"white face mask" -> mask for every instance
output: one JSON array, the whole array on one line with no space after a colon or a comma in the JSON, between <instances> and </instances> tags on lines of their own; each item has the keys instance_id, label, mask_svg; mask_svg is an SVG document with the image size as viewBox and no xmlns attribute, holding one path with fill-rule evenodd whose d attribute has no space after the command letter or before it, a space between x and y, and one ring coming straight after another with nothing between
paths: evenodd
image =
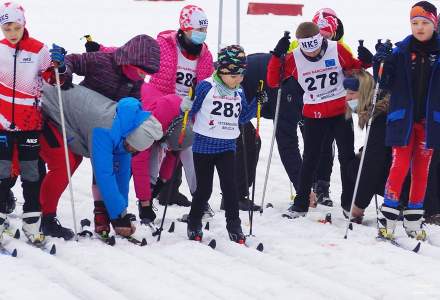
<instances>
[{"instance_id":1,"label":"white face mask","mask_svg":"<svg viewBox=\"0 0 440 300\"><path fill-rule=\"evenodd\" d=\"M357 111L358 103L358 99L350 99L352 100L348 100L347 103L351 110L356 113Z\"/></svg>"}]
</instances>

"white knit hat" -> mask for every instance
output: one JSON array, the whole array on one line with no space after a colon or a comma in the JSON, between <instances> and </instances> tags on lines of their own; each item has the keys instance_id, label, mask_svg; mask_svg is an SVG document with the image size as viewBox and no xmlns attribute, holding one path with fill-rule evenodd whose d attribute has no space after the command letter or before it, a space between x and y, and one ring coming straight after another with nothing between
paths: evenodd
<instances>
[{"instance_id":1,"label":"white knit hat","mask_svg":"<svg viewBox=\"0 0 440 300\"><path fill-rule=\"evenodd\" d=\"M10 2L8 2L3 4L0 8L0 25L4 25L4 24L13 22L18 23L24 26L25 26L26 22L26 20L24 14L24 10L22 6L16 3Z\"/></svg>"},{"instance_id":2,"label":"white knit hat","mask_svg":"<svg viewBox=\"0 0 440 300\"><path fill-rule=\"evenodd\" d=\"M126 137L126 142L138 151L143 151L150 147L155 141L160 140L163 136L163 132L161 123L152 115L142 123Z\"/></svg>"}]
</instances>

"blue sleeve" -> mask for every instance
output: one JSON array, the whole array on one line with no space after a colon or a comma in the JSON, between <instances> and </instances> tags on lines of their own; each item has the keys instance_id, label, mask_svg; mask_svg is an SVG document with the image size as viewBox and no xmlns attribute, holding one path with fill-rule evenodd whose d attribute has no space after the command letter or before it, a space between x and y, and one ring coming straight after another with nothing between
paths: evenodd
<instances>
[{"instance_id":1,"label":"blue sleeve","mask_svg":"<svg viewBox=\"0 0 440 300\"><path fill-rule=\"evenodd\" d=\"M255 98L253 100L249 105L247 101L246 97L243 92L238 93L241 97L241 105L242 107L239 119L239 124L243 124L247 123L253 118L256 116L257 104L257 102Z\"/></svg>"},{"instance_id":2,"label":"blue sleeve","mask_svg":"<svg viewBox=\"0 0 440 300\"><path fill-rule=\"evenodd\" d=\"M127 194L126 190L121 192L114 170L114 166L113 143L110 137L108 129L96 128L93 131L92 142L91 161L95 177L104 202L110 217L110 219L116 219L127 207L127 199L123 193Z\"/></svg>"},{"instance_id":3,"label":"blue sleeve","mask_svg":"<svg viewBox=\"0 0 440 300\"><path fill-rule=\"evenodd\" d=\"M212 84L206 81L202 81L196 86L195 97L194 102L191 110L189 114L190 117L193 117L200 109L206 96L211 89L212 88Z\"/></svg>"},{"instance_id":4,"label":"blue sleeve","mask_svg":"<svg viewBox=\"0 0 440 300\"><path fill-rule=\"evenodd\" d=\"M128 202L129 184L131 176L131 154L127 153L125 154L121 154L116 156L115 163L116 161L119 167L116 173L116 180L121 194L124 198L126 201L126 206L128 206Z\"/></svg>"}]
</instances>

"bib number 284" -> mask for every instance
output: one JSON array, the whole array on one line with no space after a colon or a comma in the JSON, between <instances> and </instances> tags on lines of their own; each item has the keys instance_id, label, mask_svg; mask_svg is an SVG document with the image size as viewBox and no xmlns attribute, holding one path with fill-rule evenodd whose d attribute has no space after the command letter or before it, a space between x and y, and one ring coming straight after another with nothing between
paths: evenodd
<instances>
[{"instance_id":1,"label":"bib number 284","mask_svg":"<svg viewBox=\"0 0 440 300\"><path fill-rule=\"evenodd\" d=\"M326 73L317 75L314 77L309 77L305 79L305 81L308 85L308 89L309 91L313 91L317 90L317 86L315 84L319 85L320 83L320 88L323 89L328 85L333 86L337 84L338 80L338 73L336 72L332 72L327 75Z\"/></svg>"},{"instance_id":2,"label":"bib number 284","mask_svg":"<svg viewBox=\"0 0 440 300\"><path fill-rule=\"evenodd\" d=\"M238 102L234 104L229 102L223 103L220 101L213 101L214 108L211 112L211 114L216 115L227 117L231 117L233 116L237 118L240 114L241 108L241 103ZM234 108L235 106L236 110Z\"/></svg>"}]
</instances>

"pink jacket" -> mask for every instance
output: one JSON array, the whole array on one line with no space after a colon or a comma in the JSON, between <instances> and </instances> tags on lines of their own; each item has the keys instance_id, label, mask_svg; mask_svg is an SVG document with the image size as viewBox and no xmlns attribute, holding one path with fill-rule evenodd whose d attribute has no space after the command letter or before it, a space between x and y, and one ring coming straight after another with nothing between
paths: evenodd
<instances>
[{"instance_id":1,"label":"pink jacket","mask_svg":"<svg viewBox=\"0 0 440 300\"><path fill-rule=\"evenodd\" d=\"M150 81L146 84L147 86L151 85L164 94L174 94L175 92L178 52L177 40L176 36L177 32L172 30L164 31L158 34L157 41L160 48L160 67L158 72L152 75ZM212 56L206 44L204 44L197 62L196 77L199 82L211 76L214 71L213 60ZM150 98L150 95L142 95L142 98L146 97Z\"/></svg>"},{"instance_id":2,"label":"pink jacket","mask_svg":"<svg viewBox=\"0 0 440 300\"><path fill-rule=\"evenodd\" d=\"M141 90L141 99L144 110L151 111L154 116L162 123L164 134L168 128L170 121L180 113L180 106L181 97L174 95L176 79L178 47L177 44L176 31L169 30L159 33L157 38L160 48L160 67L158 72L152 75L149 83L143 83ZM136 195L139 200L151 200L150 177L150 169L149 164L151 149L147 149L134 157L132 161L132 170ZM198 81L203 80L211 76L214 71L213 58L205 43L197 62L196 76ZM159 177L165 180L169 180L171 178L176 157L168 151L161 165Z\"/></svg>"},{"instance_id":3,"label":"pink jacket","mask_svg":"<svg viewBox=\"0 0 440 300\"><path fill-rule=\"evenodd\" d=\"M165 134L174 118L180 114L180 107L181 99L179 96L170 94L165 96L159 97L143 102L143 107L145 111L150 111L155 118L161 123L164 134ZM132 171L136 195L139 200L151 200L150 177L150 159L152 146L146 150L133 157L132 162ZM160 178L167 180L171 179L173 166L175 162L175 157L171 152L167 152L166 156L163 161L160 170Z\"/></svg>"}]
</instances>

